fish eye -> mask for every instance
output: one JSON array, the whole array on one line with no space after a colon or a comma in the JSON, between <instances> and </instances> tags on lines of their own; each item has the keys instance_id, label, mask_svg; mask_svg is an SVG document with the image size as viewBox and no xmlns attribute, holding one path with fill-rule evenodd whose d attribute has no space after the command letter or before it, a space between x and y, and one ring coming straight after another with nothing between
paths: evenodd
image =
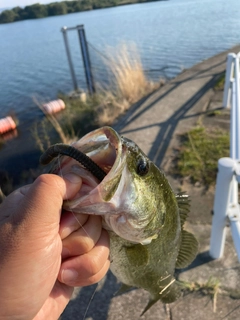
<instances>
[{"instance_id":1,"label":"fish eye","mask_svg":"<svg viewBox=\"0 0 240 320\"><path fill-rule=\"evenodd\" d=\"M143 176L147 174L149 170L149 163L143 158L142 158L138 161L137 168L137 174L141 176Z\"/></svg>"}]
</instances>

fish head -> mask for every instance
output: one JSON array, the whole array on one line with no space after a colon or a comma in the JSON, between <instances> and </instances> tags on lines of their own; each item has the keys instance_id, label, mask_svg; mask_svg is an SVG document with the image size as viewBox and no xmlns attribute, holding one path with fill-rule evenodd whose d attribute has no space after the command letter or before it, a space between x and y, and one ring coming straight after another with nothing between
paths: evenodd
<instances>
[{"instance_id":1,"label":"fish head","mask_svg":"<svg viewBox=\"0 0 240 320\"><path fill-rule=\"evenodd\" d=\"M103 224L104 228L115 233L121 237L134 243L149 244L153 239L157 238L163 227L165 222L169 195L173 201L173 205L177 211L177 206L174 194L171 189L165 176L133 141L121 136L113 129L109 127L103 127L88 134L78 141L73 144L73 147L84 153L106 172L104 179L100 182L80 164L73 159L65 156L61 159L60 169L57 173L72 172L82 177L83 183L82 187L73 199L64 202L64 209L87 214L101 215L103 219Z\"/></svg>"}]
</instances>

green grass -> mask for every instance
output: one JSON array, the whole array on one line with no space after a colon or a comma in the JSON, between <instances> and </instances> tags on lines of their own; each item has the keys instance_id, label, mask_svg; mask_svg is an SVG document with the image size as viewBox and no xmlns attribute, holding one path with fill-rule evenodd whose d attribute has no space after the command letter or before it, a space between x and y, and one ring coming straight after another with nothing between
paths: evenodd
<instances>
[{"instance_id":1,"label":"green grass","mask_svg":"<svg viewBox=\"0 0 240 320\"><path fill-rule=\"evenodd\" d=\"M219 116L223 114L222 110L212 110L208 112L207 115L208 117L212 117Z\"/></svg>"},{"instance_id":2,"label":"green grass","mask_svg":"<svg viewBox=\"0 0 240 320\"><path fill-rule=\"evenodd\" d=\"M214 89L218 90L222 90L224 89L225 79L225 71L220 77L218 81L216 83L214 87Z\"/></svg>"},{"instance_id":3,"label":"green grass","mask_svg":"<svg viewBox=\"0 0 240 320\"><path fill-rule=\"evenodd\" d=\"M198 182L202 183L207 187L215 183L217 170L218 161L220 158L229 156L229 144L230 138L228 133L219 129L208 130L201 126L199 126L194 128L187 133L182 136L182 144L180 148L179 153L177 157L177 162L175 170L174 168L174 173L178 174L182 177L189 177L193 183Z\"/></svg>"},{"instance_id":4,"label":"green grass","mask_svg":"<svg viewBox=\"0 0 240 320\"><path fill-rule=\"evenodd\" d=\"M204 296L210 296L213 302L213 312L216 312L217 296L220 290L220 282L218 279L211 277L210 277L206 283L192 282L183 281L179 281L179 283L185 292L188 293L197 292Z\"/></svg>"},{"instance_id":5,"label":"green grass","mask_svg":"<svg viewBox=\"0 0 240 320\"><path fill-rule=\"evenodd\" d=\"M97 114L96 110L97 106L100 102L98 96L88 97L85 102L78 98L71 98L70 96L59 94L58 98L62 99L65 103L66 107L62 112L55 114L45 114L45 117L40 121L34 123L31 130L35 141L41 152L45 150L51 145L55 143L69 143L74 140L78 140L83 135L97 127L96 122ZM34 101L42 111L42 102Z\"/></svg>"},{"instance_id":6,"label":"green grass","mask_svg":"<svg viewBox=\"0 0 240 320\"><path fill-rule=\"evenodd\" d=\"M65 103L66 107L62 114L60 114L58 118L62 128L65 133L69 136L75 136L79 137L96 127L97 107L100 103L100 97L96 95L92 97L88 97L84 103L81 99L72 98L63 95L58 97L63 99Z\"/></svg>"}]
</instances>

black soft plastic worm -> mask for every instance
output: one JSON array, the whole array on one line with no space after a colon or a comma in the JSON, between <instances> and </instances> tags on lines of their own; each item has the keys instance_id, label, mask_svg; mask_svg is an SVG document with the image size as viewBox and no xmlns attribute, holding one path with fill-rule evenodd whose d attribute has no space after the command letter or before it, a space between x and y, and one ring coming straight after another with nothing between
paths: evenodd
<instances>
[{"instance_id":1,"label":"black soft plastic worm","mask_svg":"<svg viewBox=\"0 0 240 320\"><path fill-rule=\"evenodd\" d=\"M75 148L71 146L64 144L55 144L47 149L42 155L40 158L40 163L44 165L45 165L49 163L55 158L60 155L63 155L68 156L74 159L80 163L89 171L100 181L102 181L106 175L106 173L93 161L87 155Z\"/></svg>"}]
</instances>

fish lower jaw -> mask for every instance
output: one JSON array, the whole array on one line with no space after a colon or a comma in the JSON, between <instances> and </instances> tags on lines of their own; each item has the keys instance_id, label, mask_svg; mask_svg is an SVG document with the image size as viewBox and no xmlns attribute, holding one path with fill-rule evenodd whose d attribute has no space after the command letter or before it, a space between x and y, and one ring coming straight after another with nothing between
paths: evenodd
<instances>
[{"instance_id":1,"label":"fish lower jaw","mask_svg":"<svg viewBox=\"0 0 240 320\"><path fill-rule=\"evenodd\" d=\"M121 216L118 216L117 221L118 222L116 223L125 224L127 220L125 216L124 215L120 215Z\"/></svg>"},{"instance_id":2,"label":"fish lower jaw","mask_svg":"<svg viewBox=\"0 0 240 320\"><path fill-rule=\"evenodd\" d=\"M152 236L143 240L142 242L139 242L143 245L147 245L151 243L152 241L153 240L157 238L159 236L156 234Z\"/></svg>"},{"instance_id":3,"label":"fish lower jaw","mask_svg":"<svg viewBox=\"0 0 240 320\"><path fill-rule=\"evenodd\" d=\"M151 243L152 240L157 238L158 234L151 235L151 236L146 238L146 234L144 234L144 228L138 228L130 223L125 214L117 214L119 215L111 216L103 216L103 228L109 231L113 232L120 237L132 243L137 244L147 245Z\"/></svg>"}]
</instances>

